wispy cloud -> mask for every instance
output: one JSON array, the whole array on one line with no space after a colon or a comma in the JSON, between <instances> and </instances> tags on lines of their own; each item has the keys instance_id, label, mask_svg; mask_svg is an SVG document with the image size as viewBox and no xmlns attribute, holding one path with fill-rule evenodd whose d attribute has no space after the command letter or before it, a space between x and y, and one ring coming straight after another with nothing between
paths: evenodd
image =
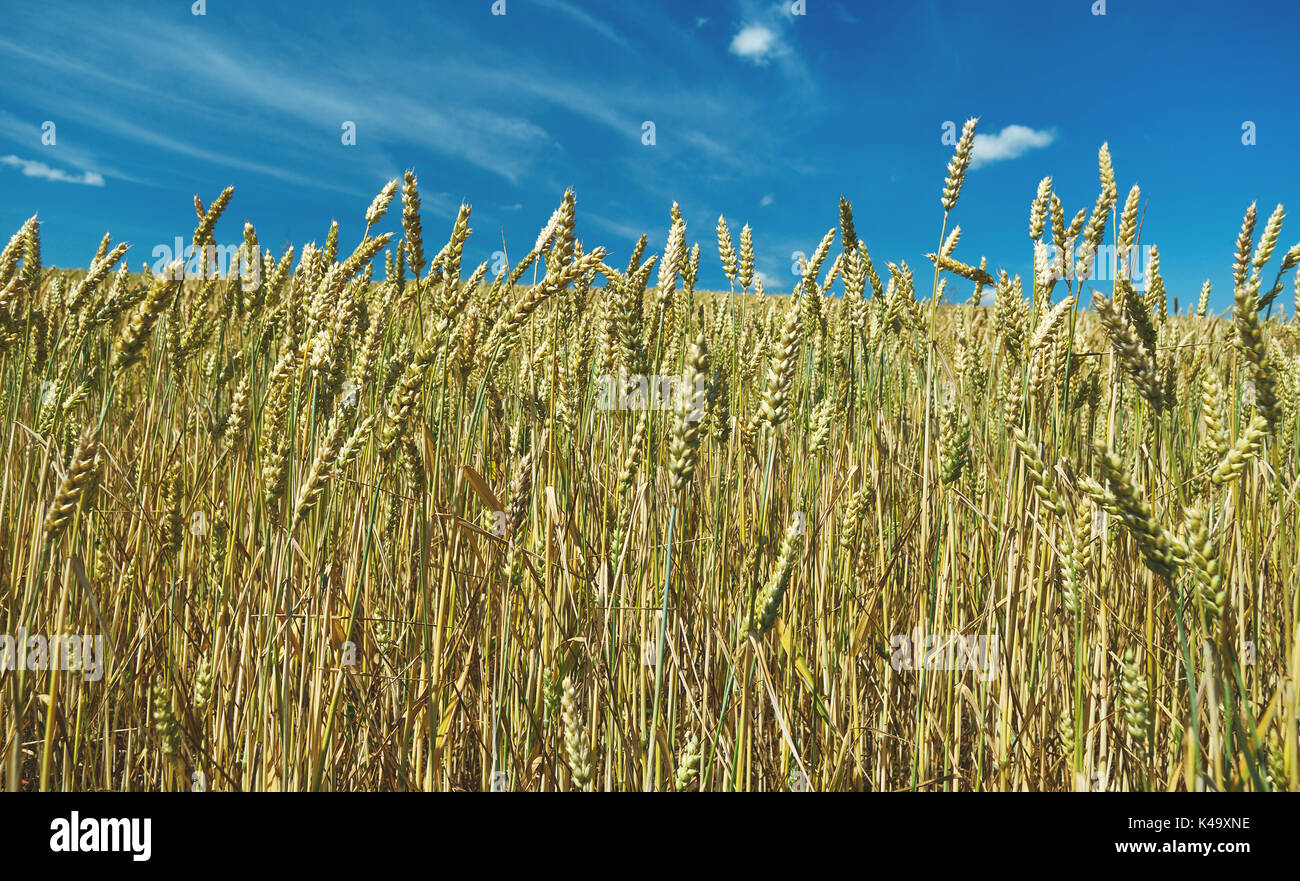
<instances>
[{"instance_id":1,"label":"wispy cloud","mask_svg":"<svg viewBox=\"0 0 1300 881\"><path fill-rule=\"evenodd\" d=\"M612 219L589 210L584 210L580 216L580 220L586 220L629 241L636 241L643 233L647 235L648 239L653 238L653 230L641 228L632 223Z\"/></svg>"},{"instance_id":2,"label":"wispy cloud","mask_svg":"<svg viewBox=\"0 0 1300 881\"><path fill-rule=\"evenodd\" d=\"M763 207L767 207L773 204L775 198L773 193L768 193L761 197L759 204Z\"/></svg>"},{"instance_id":3,"label":"wispy cloud","mask_svg":"<svg viewBox=\"0 0 1300 881\"><path fill-rule=\"evenodd\" d=\"M71 174L64 170L52 167L40 161L21 158L13 154L0 157L0 164L21 169L25 176L45 179L52 181L100 187L105 186L105 180L103 176L95 172L85 171L80 174Z\"/></svg>"},{"instance_id":4,"label":"wispy cloud","mask_svg":"<svg viewBox=\"0 0 1300 881\"><path fill-rule=\"evenodd\" d=\"M752 167L743 155L739 155L735 149L727 144L693 129L689 129L681 133L681 137L684 142L707 157L718 161L737 169Z\"/></svg>"},{"instance_id":5,"label":"wispy cloud","mask_svg":"<svg viewBox=\"0 0 1300 881\"><path fill-rule=\"evenodd\" d=\"M685 195L676 181L701 179L713 180L766 172L769 167L767 147L773 139L784 137L782 130L765 125L755 111L757 104L752 96L731 86L723 77L700 84L680 79L671 71L663 77L658 88L648 91L642 83L612 77L601 84L600 101L593 101L586 73L572 74L561 65L541 65L520 54L509 60L499 59L490 48L472 61L458 61L454 67L436 58L413 68L415 75L433 80L455 79L499 106L502 112L552 114L556 109L600 126L613 136L599 139L607 159L627 166L629 181L669 202ZM547 181L548 168L561 167L552 162L540 163L527 179L561 187L573 182L560 177ZM649 149L641 143L642 120L656 123L658 146ZM566 142L556 142L556 150L567 152ZM510 96L504 101L486 96Z\"/></svg>"},{"instance_id":6,"label":"wispy cloud","mask_svg":"<svg viewBox=\"0 0 1300 881\"><path fill-rule=\"evenodd\" d=\"M152 20L144 28L103 25L98 42L127 49L140 59L140 79L163 73L184 84L178 93L220 96L198 111L209 127L228 117L227 132L242 131L250 143L262 144L266 113L300 122L296 137L318 149L321 134L337 140L338 125L345 119L358 122L359 142L384 143L396 139L417 141L438 151L514 182L529 169L529 157L550 139L545 130L527 120L502 114L473 101L438 100L374 87L362 76L348 86L324 79L296 60L198 38L189 30ZM50 71L46 80L65 83L63 88L42 85L43 79L35 76L26 88L31 103L57 102L64 110L94 121L97 128L174 153L265 174L299 185L317 183L326 189L340 189L315 177L286 170L291 164L303 169L311 151L298 149L289 157L280 148L272 161L257 162L190 144L197 131L171 138L152 136L152 127L123 124L117 117L131 115L105 112L99 105L66 88L67 73L117 89L119 107L129 99L135 106L156 104L160 99L153 87L118 80L109 64L86 64L70 50L37 53L0 39L0 53L26 57ZM172 106L185 101L167 97Z\"/></svg>"},{"instance_id":7,"label":"wispy cloud","mask_svg":"<svg viewBox=\"0 0 1300 881\"><path fill-rule=\"evenodd\" d=\"M257 162L191 144L163 134L154 127L133 123L118 115L102 111L94 106L70 104L80 118L94 123L103 130L133 142L158 148L174 154L214 164L264 175L298 186L316 187L365 196L363 191L316 179L272 164Z\"/></svg>"},{"instance_id":8,"label":"wispy cloud","mask_svg":"<svg viewBox=\"0 0 1300 881\"><path fill-rule=\"evenodd\" d=\"M1017 158L1030 150L1049 146L1055 139L1055 132L1051 130L1037 130L1023 125L1013 124L1005 127L996 134L976 134L972 154L972 167L976 168L997 162Z\"/></svg>"},{"instance_id":9,"label":"wispy cloud","mask_svg":"<svg viewBox=\"0 0 1300 881\"><path fill-rule=\"evenodd\" d=\"M623 37L607 22L597 18L574 4L563 0L533 0L537 5L561 13L580 25L625 48L629 47L628 41Z\"/></svg>"},{"instance_id":10,"label":"wispy cloud","mask_svg":"<svg viewBox=\"0 0 1300 881\"><path fill-rule=\"evenodd\" d=\"M834 3L832 7L834 11L841 20L848 24L858 24L859 20L854 14L841 3Z\"/></svg>"},{"instance_id":11,"label":"wispy cloud","mask_svg":"<svg viewBox=\"0 0 1300 881\"><path fill-rule=\"evenodd\" d=\"M642 54L645 28L661 25L678 42L694 43L701 50L682 66L669 66L653 90L638 77L610 76L601 82L600 100L592 100L588 66L572 58L553 58L526 46L505 47L453 22L445 22L461 52L411 58L400 65L401 88L388 85L395 66L383 58L342 82L316 58L328 49L305 55L291 41L278 52L261 51L279 35L272 29L247 42L210 39L191 28L153 18L129 28L110 18L98 22L94 41L73 40L45 53L0 37L0 63L21 58L44 73L16 86L16 98L32 107L58 107L62 119L76 119L80 136L91 136L148 183L175 188L182 169L196 162L226 170L233 182L250 173L291 186L371 197L372 187L410 164L433 182L460 162L472 167L463 191L441 200L426 192L426 210L454 213L461 199L484 187L481 171L512 185L502 205L533 189L559 190L584 178L562 170L573 156L597 144L613 164L636 169L635 185L658 200L690 198L683 181L693 181L703 190L767 169L771 145L785 136L758 121L758 101L738 78L734 56L704 50L729 39L739 21L763 22L779 35L796 26L779 8L761 0L742 0L733 28L714 14L703 30L689 31L697 16L687 16L679 25L639 10L613 11L584 0L535 0L533 13L549 20L544 26L601 34L596 51ZM108 168L74 162L60 144L59 167L117 178ZM343 119L356 123L357 147L338 148L338 126ZM657 123L660 143L649 150L639 140L644 119ZM569 137L591 121L612 135L578 142ZM169 107L168 125L153 125L142 121L159 105ZM20 155L34 129L27 126L6 150ZM781 72L795 60L787 46L772 64ZM114 52L140 59L128 75ZM88 97L102 93L115 95L111 107ZM127 144L149 149L120 151Z\"/></svg>"}]
</instances>

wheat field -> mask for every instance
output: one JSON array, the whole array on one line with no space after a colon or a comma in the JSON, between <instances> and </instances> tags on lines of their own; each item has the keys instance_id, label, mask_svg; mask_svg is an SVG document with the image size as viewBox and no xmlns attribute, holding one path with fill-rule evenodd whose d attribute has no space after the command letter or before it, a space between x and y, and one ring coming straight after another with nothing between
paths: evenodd
<instances>
[{"instance_id":1,"label":"wheat field","mask_svg":"<svg viewBox=\"0 0 1300 881\"><path fill-rule=\"evenodd\" d=\"M462 266L471 213L464 205L444 245L423 228L416 175L392 181L367 209L364 240L267 252L247 222L233 268L128 272L127 247L105 236L86 271L43 269L37 217L21 227L0 256L0 623L7 640L0 683L0 780L5 790L655 790L659 791L1284 790L1300 788L1297 749L1300 325L1274 303L1283 292L1300 297L1300 244L1275 257L1284 215L1248 211L1235 247L1233 310L1209 314L1210 283L1180 312L1152 252L1141 287L1129 269L1140 250L1138 187L1122 199L1104 145L1097 202L1070 217L1046 178L1029 204L1033 277L1022 279L961 251L955 212L970 162L975 122L966 123L943 185L934 254L874 264L845 200L789 296L764 294L751 234L720 223L695 245L674 204L663 253L646 254L645 237L626 263L577 238L582 212L568 192L529 252L504 266ZM192 245L205 254L235 212L231 188L197 210ZM719 259L730 290L696 291L701 262Z\"/></svg>"}]
</instances>

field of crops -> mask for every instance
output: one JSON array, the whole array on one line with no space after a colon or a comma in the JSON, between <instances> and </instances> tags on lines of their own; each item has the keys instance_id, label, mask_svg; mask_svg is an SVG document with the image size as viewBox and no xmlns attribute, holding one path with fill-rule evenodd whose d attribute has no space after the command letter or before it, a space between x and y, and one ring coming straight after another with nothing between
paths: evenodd
<instances>
[{"instance_id":1,"label":"field of crops","mask_svg":"<svg viewBox=\"0 0 1300 881\"><path fill-rule=\"evenodd\" d=\"M1283 216L1247 210L1232 266L1235 308L1208 315L1209 292L1166 292L1154 252L1140 287L1127 270L1140 250L1138 188L1122 197L1104 146L1097 202L1071 215L1045 179L1029 204L1033 278L1001 273L997 256L963 255L953 218L971 157L974 122L963 131L941 192L933 254L887 263L858 239L849 202L812 250L793 295L764 294L749 229L687 230L674 204L664 251L614 259L583 234L582 209L568 192L528 253L503 266L461 266L472 217L464 206L446 241L423 225L416 175L391 182L367 209L364 240L266 253L249 223L230 271L216 275L204 260L129 274L126 247L105 237L85 271L43 269L37 218L22 226L0 256L0 662L0 785L13 790L1293 790L1300 787L1297 748L1300 324L1286 320L1300 247L1278 248ZM197 209L193 245L203 254L238 212L230 188ZM731 290L695 290L701 261L720 260Z\"/></svg>"}]
</instances>

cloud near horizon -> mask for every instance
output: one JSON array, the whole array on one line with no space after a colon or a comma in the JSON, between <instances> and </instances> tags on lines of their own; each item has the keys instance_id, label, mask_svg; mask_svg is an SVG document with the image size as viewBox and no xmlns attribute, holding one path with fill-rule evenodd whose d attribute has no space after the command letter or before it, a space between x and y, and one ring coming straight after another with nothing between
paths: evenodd
<instances>
[{"instance_id":1,"label":"cloud near horizon","mask_svg":"<svg viewBox=\"0 0 1300 881\"><path fill-rule=\"evenodd\" d=\"M61 169L54 168L42 162L36 160L26 159L10 154L0 158L0 164L19 168L25 176L39 178L54 181L100 187L105 186L105 179L101 174L91 171L85 171L78 175L71 174Z\"/></svg>"}]
</instances>

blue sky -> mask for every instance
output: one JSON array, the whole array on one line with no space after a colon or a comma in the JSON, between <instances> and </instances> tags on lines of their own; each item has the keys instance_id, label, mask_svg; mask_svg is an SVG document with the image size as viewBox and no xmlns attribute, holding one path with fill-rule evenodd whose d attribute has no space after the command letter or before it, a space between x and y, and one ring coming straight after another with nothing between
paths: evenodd
<instances>
[{"instance_id":1,"label":"blue sky","mask_svg":"<svg viewBox=\"0 0 1300 881\"><path fill-rule=\"evenodd\" d=\"M8 4L0 45L0 225L6 235L39 210L47 264L84 267L105 230L130 243L133 270L194 226L193 193L207 201L229 183L237 189L217 241L237 243L244 218L253 221L265 246L324 240L331 219L339 220L344 248L361 237L364 208L385 182L410 166L421 177L427 241L441 243L463 198L473 206L470 266L506 244L512 257L525 252L569 185L578 195L579 237L588 248L603 243L621 265L641 231L662 247L674 199L704 252L702 285L724 286L713 243L716 217L753 225L759 266L773 291L789 291L793 250L811 250L835 220L841 192L854 203L858 232L881 268L887 259L919 266L938 243L942 178L952 147L941 142L944 124L979 115L984 134L1024 134L983 143L985 161L970 174L954 219L964 230L957 257L1027 275L1033 259L1027 236L1028 210L1039 178L1051 174L1069 216L1097 197L1096 149L1109 141L1122 195L1140 183L1146 207L1143 241L1159 245L1166 286L1185 309L1207 277L1215 281L1214 308L1229 306L1232 245L1246 205L1258 199L1262 218L1280 201L1300 212L1297 9L1294 3L1107 1L1105 15L1093 15L1093 1L869 3L804 0L800 16L786 3L739 0L625 3L590 0L505 0L505 15L492 15L492 0L427 3L314 3L297 11L259 2L208 1L201 17L185 2ZM1279 251L1300 239L1300 213L1284 227ZM342 145L342 124L355 122L356 145ZM1242 125L1253 121L1256 144L1242 145ZM44 122L55 123L55 144L40 140ZM654 123L655 144L642 143L646 121Z\"/></svg>"}]
</instances>

